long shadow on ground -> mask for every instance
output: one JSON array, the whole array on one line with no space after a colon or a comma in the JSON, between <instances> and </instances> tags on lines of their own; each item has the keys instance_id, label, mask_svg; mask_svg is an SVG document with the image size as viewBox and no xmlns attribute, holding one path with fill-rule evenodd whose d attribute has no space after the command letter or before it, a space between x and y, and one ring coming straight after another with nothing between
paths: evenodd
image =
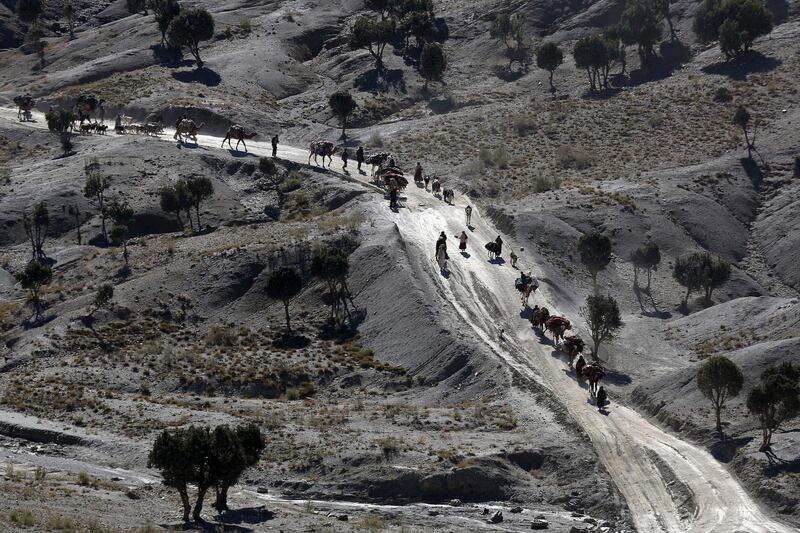
<instances>
[{"instance_id":1,"label":"long shadow on ground","mask_svg":"<svg viewBox=\"0 0 800 533\"><path fill-rule=\"evenodd\" d=\"M702 68L702 71L709 74L723 75L735 80L744 81L749 74L754 73L767 72L773 70L782 64L782 60L766 56L757 51L751 51L740 59L712 64Z\"/></svg>"}]
</instances>

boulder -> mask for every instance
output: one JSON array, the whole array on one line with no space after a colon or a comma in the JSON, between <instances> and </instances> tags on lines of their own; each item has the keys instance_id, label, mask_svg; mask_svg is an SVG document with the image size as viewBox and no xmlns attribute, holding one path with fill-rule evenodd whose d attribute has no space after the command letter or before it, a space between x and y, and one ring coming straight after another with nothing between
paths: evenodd
<instances>
[{"instance_id":1,"label":"boulder","mask_svg":"<svg viewBox=\"0 0 800 533\"><path fill-rule=\"evenodd\" d=\"M510 512L515 514L524 512L523 511L523 508L519 506L515 506L510 509Z\"/></svg>"},{"instance_id":2,"label":"boulder","mask_svg":"<svg viewBox=\"0 0 800 533\"><path fill-rule=\"evenodd\" d=\"M534 530L544 530L549 528L549 524L547 520L537 518L532 521L531 525L531 529Z\"/></svg>"},{"instance_id":3,"label":"boulder","mask_svg":"<svg viewBox=\"0 0 800 533\"><path fill-rule=\"evenodd\" d=\"M499 523L503 522L503 515L501 511L497 511L490 517L489 522L492 523Z\"/></svg>"}]
</instances>

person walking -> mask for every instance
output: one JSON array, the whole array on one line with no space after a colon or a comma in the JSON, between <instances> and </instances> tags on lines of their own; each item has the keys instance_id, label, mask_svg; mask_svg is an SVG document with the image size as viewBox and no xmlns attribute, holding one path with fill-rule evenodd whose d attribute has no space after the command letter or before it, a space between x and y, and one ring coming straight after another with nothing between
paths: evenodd
<instances>
[{"instance_id":1,"label":"person walking","mask_svg":"<svg viewBox=\"0 0 800 533\"><path fill-rule=\"evenodd\" d=\"M513 268L517 268L517 266L518 256L513 251L510 253L511 265Z\"/></svg>"},{"instance_id":2,"label":"person walking","mask_svg":"<svg viewBox=\"0 0 800 533\"><path fill-rule=\"evenodd\" d=\"M347 167L348 158L349 156L347 148L344 148L342 154L341 158L343 162L343 169L346 169Z\"/></svg>"},{"instance_id":3,"label":"person walking","mask_svg":"<svg viewBox=\"0 0 800 533\"><path fill-rule=\"evenodd\" d=\"M272 157L275 158L277 157L277 151L279 139L278 134L276 134L272 137L271 141L272 149Z\"/></svg>"},{"instance_id":4,"label":"person walking","mask_svg":"<svg viewBox=\"0 0 800 533\"><path fill-rule=\"evenodd\" d=\"M502 249L503 241L499 235L498 236L495 241L496 245L496 254L498 258L500 257L502 253Z\"/></svg>"},{"instance_id":5,"label":"person walking","mask_svg":"<svg viewBox=\"0 0 800 533\"><path fill-rule=\"evenodd\" d=\"M462 254L466 255L466 252L468 237L465 231L462 231L460 236L459 239L459 248Z\"/></svg>"},{"instance_id":6,"label":"person walking","mask_svg":"<svg viewBox=\"0 0 800 533\"><path fill-rule=\"evenodd\" d=\"M597 393L596 398L596 403L599 411L602 411L604 407L607 400L607 394L603 386L600 386Z\"/></svg>"},{"instance_id":7,"label":"person walking","mask_svg":"<svg viewBox=\"0 0 800 533\"><path fill-rule=\"evenodd\" d=\"M397 209L397 205L398 193L397 189L393 187L393 188L390 189L389 197L390 195L390 209L395 210Z\"/></svg>"},{"instance_id":8,"label":"person walking","mask_svg":"<svg viewBox=\"0 0 800 533\"><path fill-rule=\"evenodd\" d=\"M466 220L467 226L471 226L471 222L472 208L469 204L465 209Z\"/></svg>"},{"instance_id":9,"label":"person walking","mask_svg":"<svg viewBox=\"0 0 800 533\"><path fill-rule=\"evenodd\" d=\"M415 169L414 178L415 182L419 182L423 180L423 170L421 166L420 162L417 162Z\"/></svg>"},{"instance_id":10,"label":"person walking","mask_svg":"<svg viewBox=\"0 0 800 533\"><path fill-rule=\"evenodd\" d=\"M445 255L446 253L446 242L447 238L444 231L442 231L436 243L436 252L437 254L440 247L444 247L445 249ZM446 256L446 258L448 258L449 259L450 258Z\"/></svg>"},{"instance_id":11,"label":"person walking","mask_svg":"<svg viewBox=\"0 0 800 533\"><path fill-rule=\"evenodd\" d=\"M430 182L430 178L431 179L429 175L425 175L424 178L425 190L428 191Z\"/></svg>"},{"instance_id":12,"label":"person walking","mask_svg":"<svg viewBox=\"0 0 800 533\"><path fill-rule=\"evenodd\" d=\"M365 158L364 155L364 151L363 146L359 146L359 147L356 152L357 168L357 169L360 173L362 170L361 168Z\"/></svg>"}]
</instances>

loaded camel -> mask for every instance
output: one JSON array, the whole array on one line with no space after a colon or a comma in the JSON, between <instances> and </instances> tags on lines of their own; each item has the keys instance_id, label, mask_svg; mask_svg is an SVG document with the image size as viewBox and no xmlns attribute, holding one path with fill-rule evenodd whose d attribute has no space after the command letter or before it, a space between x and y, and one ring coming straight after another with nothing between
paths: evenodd
<instances>
[{"instance_id":1,"label":"loaded camel","mask_svg":"<svg viewBox=\"0 0 800 533\"><path fill-rule=\"evenodd\" d=\"M525 273L523 272L520 277L516 280L515 285L517 289L521 294L522 305L527 306L530 295L538 289L539 285L538 280L532 276L532 272Z\"/></svg>"},{"instance_id":2,"label":"loaded camel","mask_svg":"<svg viewBox=\"0 0 800 533\"><path fill-rule=\"evenodd\" d=\"M104 122L104 116L103 99L98 99L95 95L83 93L77 98L74 108L75 106L76 113L81 124L87 120L91 120L94 116L95 112L99 112L99 118L101 123Z\"/></svg>"},{"instance_id":3,"label":"loaded camel","mask_svg":"<svg viewBox=\"0 0 800 533\"><path fill-rule=\"evenodd\" d=\"M553 336L554 345L559 344L560 340L563 340L566 331L572 329L570 321L566 318L562 316L552 316L547 319L545 326L546 328Z\"/></svg>"},{"instance_id":4,"label":"loaded camel","mask_svg":"<svg viewBox=\"0 0 800 533\"><path fill-rule=\"evenodd\" d=\"M454 190L451 188L444 188L442 193L443 199L446 203L451 204L453 204L452 203L454 199Z\"/></svg>"},{"instance_id":5,"label":"loaded camel","mask_svg":"<svg viewBox=\"0 0 800 533\"><path fill-rule=\"evenodd\" d=\"M204 127L204 123L196 124L192 119L184 118L179 121L176 126L174 137L179 143L183 143L185 138L193 140L196 145L197 143L197 133Z\"/></svg>"},{"instance_id":6,"label":"loaded camel","mask_svg":"<svg viewBox=\"0 0 800 533\"><path fill-rule=\"evenodd\" d=\"M387 152L381 152L374 154L369 154L365 159L365 163L371 166L371 173L373 177L376 175L376 171L380 169L383 164L387 162L391 159L391 154Z\"/></svg>"},{"instance_id":7,"label":"loaded camel","mask_svg":"<svg viewBox=\"0 0 800 533\"><path fill-rule=\"evenodd\" d=\"M317 156L322 156L323 162L322 166L325 167L325 157L329 158L328 168L332 163L332 156L337 151L337 147L333 142L327 141L315 141L310 144L310 152L308 160L308 164L310 164L312 155L313 156L315 164L318 164Z\"/></svg>"},{"instance_id":8,"label":"loaded camel","mask_svg":"<svg viewBox=\"0 0 800 533\"><path fill-rule=\"evenodd\" d=\"M32 121L31 112L35 105L35 101L29 93L25 93L27 94L15 96L13 100L14 104L18 107L18 119L20 122L25 121Z\"/></svg>"},{"instance_id":9,"label":"loaded camel","mask_svg":"<svg viewBox=\"0 0 800 533\"><path fill-rule=\"evenodd\" d=\"M590 393L592 396L596 395L599 382L605 377L605 369L597 361L587 365L582 355L579 357L575 365L577 379L585 379L588 381Z\"/></svg>"},{"instance_id":10,"label":"loaded camel","mask_svg":"<svg viewBox=\"0 0 800 533\"><path fill-rule=\"evenodd\" d=\"M245 140L254 138L258 135L256 132L248 133L245 130L241 125L233 124L229 129L223 141L221 147L227 141L231 148L231 140L236 138L237 144L235 149L237 152L240 141L244 146L246 154L248 151Z\"/></svg>"},{"instance_id":11,"label":"loaded camel","mask_svg":"<svg viewBox=\"0 0 800 533\"><path fill-rule=\"evenodd\" d=\"M571 366L572 368L574 359L584 350L584 341L576 336L566 336L564 339L560 349L567 354L570 368Z\"/></svg>"},{"instance_id":12,"label":"loaded camel","mask_svg":"<svg viewBox=\"0 0 800 533\"><path fill-rule=\"evenodd\" d=\"M543 308L536 309L533 313L530 320L533 327L543 331L545 327L546 323L550 316L548 308L542 307Z\"/></svg>"}]
</instances>

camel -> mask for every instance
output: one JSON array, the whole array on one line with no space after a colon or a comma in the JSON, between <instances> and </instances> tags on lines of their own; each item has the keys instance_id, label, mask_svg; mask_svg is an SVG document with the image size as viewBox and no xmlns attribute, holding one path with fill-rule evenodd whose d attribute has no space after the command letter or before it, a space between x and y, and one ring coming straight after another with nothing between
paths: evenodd
<instances>
[{"instance_id":1,"label":"camel","mask_svg":"<svg viewBox=\"0 0 800 533\"><path fill-rule=\"evenodd\" d=\"M531 322L534 327L543 330L547 321L549 318L549 311L547 307L543 307L533 312L531 318Z\"/></svg>"},{"instance_id":2,"label":"camel","mask_svg":"<svg viewBox=\"0 0 800 533\"><path fill-rule=\"evenodd\" d=\"M447 203L451 205L454 199L454 190L451 188L445 188L443 191L443 200Z\"/></svg>"},{"instance_id":3,"label":"camel","mask_svg":"<svg viewBox=\"0 0 800 533\"><path fill-rule=\"evenodd\" d=\"M488 256L489 260L493 260L500 256L501 250L501 245L494 241L492 241L484 245L488 252Z\"/></svg>"},{"instance_id":4,"label":"camel","mask_svg":"<svg viewBox=\"0 0 800 533\"><path fill-rule=\"evenodd\" d=\"M576 336L566 336L560 349L569 356L569 366L572 367L574 359L583 351L584 345L583 340Z\"/></svg>"},{"instance_id":5,"label":"camel","mask_svg":"<svg viewBox=\"0 0 800 533\"><path fill-rule=\"evenodd\" d=\"M19 122L32 120L31 111L35 105L35 101L29 93L24 94L26 95L19 95L14 97L13 102L18 108L18 118Z\"/></svg>"},{"instance_id":6,"label":"camel","mask_svg":"<svg viewBox=\"0 0 800 533\"><path fill-rule=\"evenodd\" d=\"M310 144L310 152L308 160L309 165L313 155L315 164L318 165L317 156L322 156L323 160L323 169L325 166L325 157L329 158L328 168L332 163L332 156L337 150L337 148L333 142L327 141L315 141Z\"/></svg>"},{"instance_id":7,"label":"camel","mask_svg":"<svg viewBox=\"0 0 800 533\"><path fill-rule=\"evenodd\" d=\"M431 192L435 195L440 193L441 191L441 184L438 178L434 177L433 180L431 187Z\"/></svg>"},{"instance_id":8,"label":"camel","mask_svg":"<svg viewBox=\"0 0 800 533\"><path fill-rule=\"evenodd\" d=\"M387 162L391 159L391 154L387 152L381 152L374 154L369 154L365 159L365 163L371 165L371 170L372 176L375 176L377 170L380 169L383 164Z\"/></svg>"},{"instance_id":9,"label":"camel","mask_svg":"<svg viewBox=\"0 0 800 533\"><path fill-rule=\"evenodd\" d=\"M174 137L180 143L184 142L184 138L192 139L197 144L197 133L204 127L204 123L196 124L192 119L182 119L177 125Z\"/></svg>"},{"instance_id":10,"label":"camel","mask_svg":"<svg viewBox=\"0 0 800 533\"><path fill-rule=\"evenodd\" d=\"M590 393L594 396L597 391L598 385L605 375L605 369L597 362L591 362L593 363L581 367L580 375L588 380ZM577 370L577 364L576 366L576 372Z\"/></svg>"},{"instance_id":11,"label":"camel","mask_svg":"<svg viewBox=\"0 0 800 533\"><path fill-rule=\"evenodd\" d=\"M554 345L557 345L564 336L565 332L572 328L570 321L566 318L561 316L550 316L545 325L547 330L553 334Z\"/></svg>"},{"instance_id":12,"label":"camel","mask_svg":"<svg viewBox=\"0 0 800 533\"><path fill-rule=\"evenodd\" d=\"M222 142L223 147L226 140L231 148L231 139L237 139L237 144L235 149L237 152L240 141L244 146L246 154L248 150L245 141L247 139L252 139L259 135L255 132L247 133L241 125L233 124L229 129L225 137Z\"/></svg>"},{"instance_id":13,"label":"camel","mask_svg":"<svg viewBox=\"0 0 800 533\"><path fill-rule=\"evenodd\" d=\"M518 287L521 293L522 304L526 306L528 305L529 297L538 289L539 285L538 281L533 277L530 271L527 275L523 274L520 279L520 284Z\"/></svg>"},{"instance_id":14,"label":"camel","mask_svg":"<svg viewBox=\"0 0 800 533\"><path fill-rule=\"evenodd\" d=\"M75 107L79 120L82 125L85 120L90 120L93 116L95 112L100 111L100 122L103 122L104 116L103 100L91 94L82 93L76 100Z\"/></svg>"}]
</instances>

